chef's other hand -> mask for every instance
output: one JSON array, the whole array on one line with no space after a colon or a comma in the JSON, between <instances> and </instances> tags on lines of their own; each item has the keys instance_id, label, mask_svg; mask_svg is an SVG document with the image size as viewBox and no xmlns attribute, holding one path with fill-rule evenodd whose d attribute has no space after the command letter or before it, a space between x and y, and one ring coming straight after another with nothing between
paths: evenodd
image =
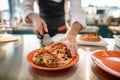
<instances>
[{"instance_id":1,"label":"chef's other hand","mask_svg":"<svg viewBox=\"0 0 120 80\"><path fill-rule=\"evenodd\" d=\"M64 35L60 41L58 42L65 44L70 51L73 58L74 56L75 58L75 56L77 52L77 44L75 38L77 37L73 35L66 35L68 34Z\"/></svg>"},{"instance_id":2,"label":"chef's other hand","mask_svg":"<svg viewBox=\"0 0 120 80\"><path fill-rule=\"evenodd\" d=\"M33 24L33 25L35 29L34 28L35 32L38 32L42 35L44 35L44 32L48 32L47 25L43 19L38 16L34 14L30 14L28 17Z\"/></svg>"},{"instance_id":3,"label":"chef's other hand","mask_svg":"<svg viewBox=\"0 0 120 80\"><path fill-rule=\"evenodd\" d=\"M76 37L77 35L83 28L81 24L77 22L73 23L73 25L71 27L70 26L66 33L59 42L63 43L68 46L67 47L69 50L70 48L70 51L73 58L75 56L77 52L77 48L78 46L76 41Z\"/></svg>"}]
</instances>

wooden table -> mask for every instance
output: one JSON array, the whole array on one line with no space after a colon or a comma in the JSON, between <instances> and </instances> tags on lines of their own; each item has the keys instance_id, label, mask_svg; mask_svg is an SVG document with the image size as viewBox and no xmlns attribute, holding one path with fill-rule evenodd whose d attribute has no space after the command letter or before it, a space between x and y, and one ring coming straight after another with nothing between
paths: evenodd
<instances>
[{"instance_id":1,"label":"wooden table","mask_svg":"<svg viewBox=\"0 0 120 80\"><path fill-rule=\"evenodd\" d=\"M58 71L46 71L37 69L31 66L27 61L27 55L33 50L37 49L41 47L40 40L35 36L37 35L18 35L22 38L20 40L13 42L4 43L0 43L0 80L114 80L119 80L118 78L110 74L109 74L101 69L95 65L91 59L92 54L97 50L113 50L120 51L120 47L119 49L116 45L115 47L114 39L112 38L104 38L108 43L109 45L105 47L87 46L79 46L78 49L78 53L80 57L78 62L73 66L67 69L62 70ZM52 39L55 41L59 40L64 34L59 34L55 36Z\"/></svg>"}]
</instances>

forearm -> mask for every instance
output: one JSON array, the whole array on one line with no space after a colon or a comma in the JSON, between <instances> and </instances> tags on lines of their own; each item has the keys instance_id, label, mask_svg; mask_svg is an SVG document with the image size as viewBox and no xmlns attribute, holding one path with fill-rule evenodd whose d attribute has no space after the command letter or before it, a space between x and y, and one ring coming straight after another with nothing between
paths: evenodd
<instances>
[{"instance_id":1,"label":"forearm","mask_svg":"<svg viewBox=\"0 0 120 80\"><path fill-rule=\"evenodd\" d=\"M86 27L86 15L81 5L81 0L75 0L77 1L71 0L70 1L71 5L70 3L70 11L71 25L72 25L76 22L80 23L82 26L82 27Z\"/></svg>"},{"instance_id":2,"label":"forearm","mask_svg":"<svg viewBox=\"0 0 120 80\"><path fill-rule=\"evenodd\" d=\"M23 0L22 4L21 2L21 7L23 15L25 18L26 22L30 22L28 18L27 20L29 14L34 13L33 5L35 0Z\"/></svg>"},{"instance_id":3,"label":"forearm","mask_svg":"<svg viewBox=\"0 0 120 80\"><path fill-rule=\"evenodd\" d=\"M73 23L73 24L68 30L66 34L67 35L72 36L76 36L83 28L83 27L80 23L77 22Z\"/></svg>"},{"instance_id":4,"label":"forearm","mask_svg":"<svg viewBox=\"0 0 120 80\"><path fill-rule=\"evenodd\" d=\"M38 17L36 14L32 13L31 13L25 18L28 20L30 20L28 21L33 23L33 21L34 21L36 17Z\"/></svg>"}]
</instances>

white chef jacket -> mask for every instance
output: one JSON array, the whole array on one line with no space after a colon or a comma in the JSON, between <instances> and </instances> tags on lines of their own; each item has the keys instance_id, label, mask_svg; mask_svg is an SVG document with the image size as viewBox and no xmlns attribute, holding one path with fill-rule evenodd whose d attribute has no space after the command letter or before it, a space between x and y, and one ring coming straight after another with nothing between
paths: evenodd
<instances>
[{"instance_id":1,"label":"white chef jacket","mask_svg":"<svg viewBox=\"0 0 120 80\"><path fill-rule=\"evenodd\" d=\"M76 22L80 23L83 27L83 29L86 25L86 19L85 21L86 16L85 18L86 15L82 7L81 6L81 0L69 0L70 2L70 13L71 25L75 22ZM22 4L21 5L22 11L25 18L27 18L27 17L30 13L34 13L34 11L33 7L34 1L38 1L36 0L23 0ZM62 1L63 0L51 0L57 2L58 2L58 3Z\"/></svg>"}]
</instances>

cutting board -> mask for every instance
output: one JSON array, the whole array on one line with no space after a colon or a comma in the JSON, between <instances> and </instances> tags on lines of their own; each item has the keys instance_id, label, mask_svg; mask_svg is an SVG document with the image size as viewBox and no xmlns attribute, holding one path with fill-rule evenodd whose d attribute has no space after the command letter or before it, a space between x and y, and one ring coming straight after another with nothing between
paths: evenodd
<instances>
[{"instance_id":1,"label":"cutting board","mask_svg":"<svg viewBox=\"0 0 120 80\"><path fill-rule=\"evenodd\" d=\"M0 43L3 42L9 42L16 41L20 39L20 36L4 36L0 38Z\"/></svg>"}]
</instances>

